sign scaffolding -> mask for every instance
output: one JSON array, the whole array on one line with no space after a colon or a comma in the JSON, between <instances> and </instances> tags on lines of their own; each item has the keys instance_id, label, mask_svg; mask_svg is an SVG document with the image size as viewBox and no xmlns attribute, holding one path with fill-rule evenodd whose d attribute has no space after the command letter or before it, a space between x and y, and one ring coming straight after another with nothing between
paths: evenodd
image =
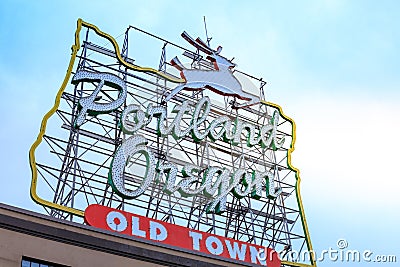
<instances>
[{"instance_id":1,"label":"sign scaffolding","mask_svg":"<svg viewBox=\"0 0 400 267\"><path fill-rule=\"evenodd\" d=\"M56 98L56 104L43 119L41 131L30 152L32 175L31 195L34 200L43 205L48 213L54 217L83 222L84 210L94 204L141 216L213 235L273 249L280 254L282 265L315 265L311 254L308 262L297 262L301 253L312 250L300 196L298 171L290 164L290 155L294 148L295 134L295 123L283 114L280 106L265 101L264 89L266 82L236 69L235 64L220 55L222 48L212 49L198 38L194 40L185 31L181 36L195 47L193 51L131 26L125 32L122 50L116 40L93 25L79 20L69 70ZM263 264L263 260L257 258L253 263ZM159 65L157 69L140 66ZM175 55L181 55L183 65Z\"/></svg>"}]
</instances>

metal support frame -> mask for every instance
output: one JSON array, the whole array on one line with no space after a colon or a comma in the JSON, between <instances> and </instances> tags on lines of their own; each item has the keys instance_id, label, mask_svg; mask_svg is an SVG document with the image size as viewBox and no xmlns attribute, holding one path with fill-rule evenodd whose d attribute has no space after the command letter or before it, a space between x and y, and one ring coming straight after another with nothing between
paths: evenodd
<instances>
[{"instance_id":1,"label":"metal support frame","mask_svg":"<svg viewBox=\"0 0 400 267\"><path fill-rule=\"evenodd\" d=\"M170 137L159 137L154 128L147 127L139 131L149 140L149 146L159 161L170 161L181 167L188 162L206 169L207 166L229 166L233 171L240 167L254 170L274 172L276 178L275 183L283 189L283 193L274 201L265 197L258 200L247 197L240 200L229 195L226 212L220 215L206 213L205 210L208 199L203 196L184 198L178 194L168 195L162 190L165 179L164 175L157 175L158 183L153 182L150 189L138 198L131 200L124 200L114 193L107 181L108 171L114 152L126 137L119 128L119 121L122 110L129 104L139 104L144 111L148 104L161 105L165 91L173 90L174 84L154 74L135 72L119 64L111 50L91 42L88 29L75 71L84 70L99 71L117 74L125 81L128 87L128 95L125 105L111 113L90 117L80 129L75 129L73 123L79 111L78 100L83 96L88 96L96 85L87 82L72 86L62 94L62 103L56 114L60 127L44 137L46 148L50 151L51 157L43 157L37 161L41 190L52 195L52 201L65 206L82 209L91 204L99 204L128 211L195 229L260 245L271 247L278 251L290 248L300 252L305 248L305 234L303 230L295 191L296 180L295 173L286 165L291 138L291 125L286 119L280 117L279 135L286 138L285 146L277 151L256 146L248 147L243 142L236 147L222 141L212 142L207 140L196 143L189 136L178 141ZM223 104L212 104L211 119L226 113L233 117L237 117L257 125L264 125L268 123L275 108L262 104L242 109L232 109L230 105L231 97L221 97ZM138 32L146 37L161 43L161 54L158 71L168 73L167 52L169 48L180 51L191 63L192 68L212 68L202 58L198 51L193 52L143 31ZM143 157L133 158L126 168L125 178L127 186L133 188L140 182L144 164ZM192 105L205 94L214 94L206 91L194 92L183 91L166 106L168 112L174 104L178 104L185 100L191 101ZM46 208L50 215L58 218L82 221L79 217L58 210ZM126 31L121 54L125 61L132 63L136 61L128 56L128 34L131 29L137 29L130 26ZM101 101L108 102L112 101L116 91L112 88L106 88L101 91ZM260 98L265 99L264 87L266 82L240 71L253 82L260 84ZM183 123L190 123L191 116L183 117ZM286 253L284 260L297 261L289 257L290 253ZM169 116L166 123L170 123L173 117Z\"/></svg>"}]
</instances>

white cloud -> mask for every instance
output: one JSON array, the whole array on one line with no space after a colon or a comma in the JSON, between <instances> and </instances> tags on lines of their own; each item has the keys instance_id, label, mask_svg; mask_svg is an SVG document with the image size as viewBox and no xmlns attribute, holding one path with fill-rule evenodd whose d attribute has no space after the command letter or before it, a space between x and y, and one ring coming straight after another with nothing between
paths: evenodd
<instances>
[{"instance_id":1,"label":"white cloud","mask_svg":"<svg viewBox=\"0 0 400 267\"><path fill-rule=\"evenodd\" d=\"M383 206L395 208L400 199L397 193L400 183L400 176L396 167L399 163L397 154L400 150L400 146L397 137L400 127L398 119L400 115L400 107L386 103L381 103L371 99L354 101L332 96L325 94L301 103L305 106L296 114L298 129L298 137L296 147L296 151L293 156L294 164L302 170L303 178L307 186L308 198L316 200L323 197L325 202L330 202L362 205Z\"/></svg>"}]
</instances>

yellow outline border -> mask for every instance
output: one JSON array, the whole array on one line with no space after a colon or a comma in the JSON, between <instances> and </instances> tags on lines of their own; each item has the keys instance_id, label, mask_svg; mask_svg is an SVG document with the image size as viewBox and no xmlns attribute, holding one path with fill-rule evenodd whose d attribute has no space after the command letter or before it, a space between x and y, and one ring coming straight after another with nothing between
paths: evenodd
<instances>
[{"instance_id":1,"label":"yellow outline border","mask_svg":"<svg viewBox=\"0 0 400 267\"><path fill-rule=\"evenodd\" d=\"M166 73L157 70L149 67L142 67L128 63L122 58L118 44L114 38L108 34L102 31L96 26L92 24L90 24L79 19L78 22L78 29L79 27L79 21L81 21L81 25L94 30L98 35L105 38L111 42L113 46L118 60L121 64L130 69L141 72L145 72L148 73L148 72L156 74L164 78L169 81L177 83L184 83L185 81L184 79L176 78L171 76Z\"/></svg>"},{"instance_id":2,"label":"yellow outline border","mask_svg":"<svg viewBox=\"0 0 400 267\"><path fill-rule=\"evenodd\" d=\"M301 182L300 174L300 170L292 165L291 160L291 153L295 150L296 132L296 125L293 119L283 113L282 107L277 104L271 102L261 101L262 103L277 109L282 117L291 123L292 127L292 140L287 156L287 164L290 169L295 172L296 182L295 188L296 190L296 194L298 205L300 210L300 214L303 227L305 234L308 251L313 251L309 233L301 197L300 190L300 180ZM313 253L310 253L310 257L311 265L286 261L282 261L282 264L287 264L287 265L303 267L310 266L316 266L316 264Z\"/></svg>"},{"instance_id":3,"label":"yellow outline border","mask_svg":"<svg viewBox=\"0 0 400 267\"><path fill-rule=\"evenodd\" d=\"M44 206L60 210L79 216L84 217L84 212L80 210L60 205L43 199L36 194L38 173L36 165L35 153L36 149L42 141L46 130L48 120L57 110L60 104L61 97L69 81L75 61L77 53L80 48L80 40L79 35L83 26L94 30L99 36L104 37L110 41L114 47L117 58L120 63L126 67L133 70L143 72L148 72L156 74L172 82L185 82L181 79L177 79L157 70L151 68L135 66L124 61L119 51L119 47L115 39L108 34L103 32L96 26L83 21L82 19L78 19L77 24L77 28L75 34L75 43L71 46L72 52L66 75L60 88L57 93L54 105L44 116L42 120L40 130L36 140L32 145L29 151L29 158L32 175L32 178L30 190L31 198L37 203ZM291 153L295 150L294 146L296 138L296 125L294 121L283 113L282 109L279 105L269 102L262 101L262 103L278 109L281 116L287 120L292 124L292 141L287 157L287 163L290 169L296 172L296 186L295 184L297 201L299 206L303 229L305 232L307 246L309 251L312 251L312 246L302 203L300 192L300 171L291 164ZM305 267L316 266L314 256L311 252L311 261L312 265L285 261L282 261L283 264L294 266Z\"/></svg>"},{"instance_id":4,"label":"yellow outline border","mask_svg":"<svg viewBox=\"0 0 400 267\"><path fill-rule=\"evenodd\" d=\"M56 96L54 105L45 115L42 120L40 130L37 138L29 150L29 158L32 175L32 178L30 190L31 198L39 204L64 211L83 217L84 213L83 211L53 203L43 199L38 196L36 191L37 187L37 178L38 174L36 165L35 152L42 140L46 130L48 120L57 110L60 104L61 97L69 81L77 54L80 48L80 40L79 35L83 26L93 30L100 36L105 38L111 42L114 48L117 58L121 64L130 69L141 72L148 72L156 74L170 81L179 83L184 82L184 80L175 78L152 68L135 66L124 61L120 53L118 44L114 38L108 34L102 31L95 25L85 22L81 19L78 19L77 24L77 28L75 34L75 42L71 48L72 49L72 53L65 78Z\"/></svg>"},{"instance_id":5,"label":"yellow outline border","mask_svg":"<svg viewBox=\"0 0 400 267\"><path fill-rule=\"evenodd\" d=\"M72 214L84 217L84 212L80 210L60 205L43 199L38 196L36 191L37 189L37 183L38 173L36 164L35 153L36 149L42 141L44 135L46 130L48 120L57 110L60 104L60 100L63 93L69 81L72 71L76 56L80 46L79 36L82 26L82 20L78 19L76 32L75 33L75 43L71 46L72 53L65 78L56 96L55 102L53 107L46 113L42 120L40 130L38 136L36 140L32 145L29 151L29 158L32 175L32 178L30 190L31 198L37 203L41 205L71 213Z\"/></svg>"}]
</instances>

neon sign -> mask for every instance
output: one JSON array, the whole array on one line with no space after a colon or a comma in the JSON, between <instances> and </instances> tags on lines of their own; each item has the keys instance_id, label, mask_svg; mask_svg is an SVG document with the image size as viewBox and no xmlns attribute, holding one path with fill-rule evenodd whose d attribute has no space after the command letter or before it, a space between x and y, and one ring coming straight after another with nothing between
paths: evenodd
<instances>
[{"instance_id":1,"label":"neon sign","mask_svg":"<svg viewBox=\"0 0 400 267\"><path fill-rule=\"evenodd\" d=\"M165 107L160 106L154 107L150 103L146 111L142 111L138 105L130 105L122 112L121 121L121 127L124 132L131 135L117 150L111 165L109 175L109 182L118 195L126 199L136 198L145 192L154 178L156 172L166 174L168 178L164 190L168 195L178 191L182 196L187 197L203 194L210 199L206 212L222 213L226 208L226 196L231 191L235 197L242 198L248 195L256 199L260 199L264 186L268 198L275 199L283 190L274 186L274 175L271 171L261 172L254 170L250 172L241 168L232 173L229 169L210 166L204 172L200 186L193 188L194 184L198 182L201 168L193 165L185 165L181 171L184 178L177 184L175 183L178 170L177 166L173 164L156 162L154 155L146 146L147 140L143 135L134 135L138 130L149 125L154 116L158 119L157 132L160 136L166 136L170 134L176 139L180 139L190 134L197 143L208 137L213 141L221 139L234 145L238 145L243 131L247 131L247 146L259 145L264 148L269 148L276 150L284 144L284 138L279 139L276 134L279 116L276 111L272 117L271 123L260 127L256 134L256 126L239 119L232 122L228 116L222 116L214 120L201 132L198 126L205 123L209 114L211 103L209 97L202 97L194 108L191 123L183 130L181 123L183 115L190 112L192 108L187 100L173 108L172 112L176 114L171 124L167 126L163 124L167 116ZM84 81L98 82L98 86L89 97L81 98L79 102L80 111L74 125L78 127L83 124L86 114L93 115L108 113L117 109L125 102L126 94L126 85L123 80L114 75L106 73L94 73L86 71L78 71L71 82L75 84ZM146 172L139 187L133 191L124 187L124 170L130 157L141 153L146 159ZM118 98L109 104L96 104L96 98L102 87L106 83L111 87L117 88L120 92ZM128 115L134 115L130 121Z\"/></svg>"},{"instance_id":2,"label":"neon sign","mask_svg":"<svg viewBox=\"0 0 400 267\"><path fill-rule=\"evenodd\" d=\"M186 69L176 56L171 60L171 64L180 71L181 78L184 78L185 83L177 86L165 99L166 102L182 90L203 90L208 88L222 95L239 97L239 99L246 100L247 102L241 104L233 103L233 108L240 108L250 106L259 103L260 101L259 97L244 92L241 84L235 76L233 75L232 70L236 65L226 58L220 55L222 48L220 45L215 51L213 49L198 37L196 41L185 32L184 31L181 35L186 41L197 49L207 54L207 59L214 65L214 70Z\"/></svg>"},{"instance_id":3,"label":"neon sign","mask_svg":"<svg viewBox=\"0 0 400 267\"><path fill-rule=\"evenodd\" d=\"M87 207L85 211L85 222L90 225L95 227L129 236L137 237L155 242L209 255L214 255L230 259L271 267L277 267L281 266L281 261L277 252L270 248L244 242L199 231L157 220L95 204Z\"/></svg>"},{"instance_id":4,"label":"neon sign","mask_svg":"<svg viewBox=\"0 0 400 267\"><path fill-rule=\"evenodd\" d=\"M238 70L234 63L221 55L221 46L214 51L199 38L195 40L185 33L181 36L197 49L192 51L161 39L163 45L159 68L141 67L142 50L134 49L127 54L127 42L121 50L114 38L88 23L79 19L72 56L65 79L57 94L55 104L44 117L39 134L29 153L32 172L31 196L38 203L48 208L52 215L61 218L83 216L93 203L118 209L113 214L120 217L107 217L98 209L94 209L102 225L90 225L117 232L126 223L126 234L145 238L153 241L170 242L159 235L163 224L169 237L173 227L183 227L188 249L235 259L251 259L252 247L265 246L281 251L288 248L299 251L303 249L312 250L300 196L300 178L298 170L290 164L296 138L294 121L285 115L279 105L265 101L263 87L266 82ZM192 61L185 67L176 56L168 64L166 55L178 53ZM281 264L297 266L296 260L289 257L288 253ZM155 226L155 232L147 229L150 225ZM111 46L103 46L105 38ZM250 91L248 84L255 86ZM213 246L208 250L207 242ZM231 254L236 248L237 254Z\"/></svg>"}]
</instances>

